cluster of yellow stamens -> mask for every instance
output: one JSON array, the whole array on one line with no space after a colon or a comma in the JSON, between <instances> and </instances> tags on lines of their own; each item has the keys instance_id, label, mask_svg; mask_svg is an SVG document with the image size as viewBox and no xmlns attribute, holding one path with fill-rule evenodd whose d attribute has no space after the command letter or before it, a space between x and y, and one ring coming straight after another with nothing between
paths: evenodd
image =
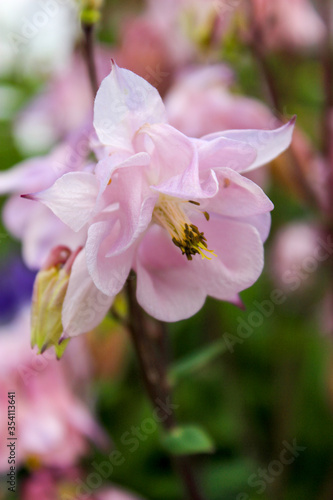
<instances>
[{"instance_id":1,"label":"cluster of yellow stamens","mask_svg":"<svg viewBox=\"0 0 333 500\"><path fill-rule=\"evenodd\" d=\"M192 260L193 255L199 254L204 259L212 260L206 253L216 256L214 252L208 249L207 242L203 232L200 232L197 226L191 223L181 206L183 204L190 203L199 207L199 203L191 200L184 201L164 195L160 195L159 201L155 207L153 215L153 220L167 230L171 237L174 244L178 247L188 260ZM209 215L207 212L198 210L203 214L207 221L209 220Z\"/></svg>"}]
</instances>

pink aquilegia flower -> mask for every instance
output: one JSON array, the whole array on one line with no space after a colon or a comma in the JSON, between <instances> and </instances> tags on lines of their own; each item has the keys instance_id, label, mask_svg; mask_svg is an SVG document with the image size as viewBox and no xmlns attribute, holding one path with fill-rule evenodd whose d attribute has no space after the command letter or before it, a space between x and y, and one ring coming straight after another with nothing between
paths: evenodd
<instances>
[{"instance_id":1,"label":"pink aquilegia flower","mask_svg":"<svg viewBox=\"0 0 333 500\"><path fill-rule=\"evenodd\" d=\"M325 34L325 25L309 0L252 0L256 22L260 25L264 39L263 42L264 46L270 49L283 49L289 51L309 48L315 46L321 42Z\"/></svg>"},{"instance_id":2,"label":"pink aquilegia flower","mask_svg":"<svg viewBox=\"0 0 333 500\"><path fill-rule=\"evenodd\" d=\"M131 269L137 273L137 300L149 314L163 321L175 321L189 317L201 308L207 296L240 304L239 292L252 285L261 273L263 265L263 244L269 232L272 203L258 186L240 174L267 163L287 148L291 140L294 120L275 130L262 131L250 130L217 132L198 139L189 138L168 124L163 103L156 89L132 72L119 68L113 63L111 74L104 79L96 97L94 113L94 125L98 139L93 148L99 160L93 172L70 172L57 179L51 187L29 197L44 203L74 231L87 230L87 237L84 247L73 264L65 300L67 313L71 306L71 296L76 297L79 293L82 273L90 277L102 296L111 299L122 289ZM86 325L77 326L72 323L64 327L63 339L86 330ZM102 321L105 309L95 309L94 321Z\"/></svg>"},{"instance_id":3,"label":"pink aquilegia flower","mask_svg":"<svg viewBox=\"0 0 333 500\"><path fill-rule=\"evenodd\" d=\"M223 63L209 66L195 66L189 67L177 74L173 85L166 94L165 103L169 121L172 125L185 134L194 137L198 137L218 131L232 129L246 129L254 126L259 129L272 129L277 127L278 121L264 104L256 99L231 93L231 87L235 82L235 77L231 68Z\"/></svg>"},{"instance_id":4,"label":"pink aquilegia flower","mask_svg":"<svg viewBox=\"0 0 333 500\"><path fill-rule=\"evenodd\" d=\"M45 468L31 474L23 483L22 492L22 500L34 500L38 497L38 500L54 500L58 499L65 500L143 500L143 498L122 489L109 484L100 488L92 488L87 484L82 470L74 468L58 469L51 469Z\"/></svg>"},{"instance_id":5,"label":"pink aquilegia flower","mask_svg":"<svg viewBox=\"0 0 333 500\"><path fill-rule=\"evenodd\" d=\"M16 451L16 463L17 467L27 463L66 468L75 464L79 458L85 455L89 449L88 440L91 440L103 448L108 442L108 438L96 422L86 404L77 397L73 390L73 385L77 382L82 383L82 374L77 373L76 366L87 365L86 351L76 344L74 352L70 346L63 363L58 363L53 352L49 352L42 357L30 349L30 310L24 307L11 323L0 326L0 347L2 355L0 370L0 409L3 414L8 408L8 388L16 393L18 417L17 436L20 445ZM0 453L0 471L8 473L8 449L4 445ZM7 422L3 420L0 425L0 440L6 442L8 435Z\"/></svg>"},{"instance_id":6,"label":"pink aquilegia flower","mask_svg":"<svg viewBox=\"0 0 333 500\"><path fill-rule=\"evenodd\" d=\"M94 166L86 160L90 132L90 128L83 128L71 135L66 142L59 144L50 154L29 159L19 164L14 168L0 172L0 195L11 194L11 196L5 205L3 212L3 221L9 232L23 243L23 258L25 263L29 268L38 270L43 265L52 249L59 245L65 245L72 250L85 243L85 231L77 232L73 231L59 220L46 206L34 204L20 196L23 192L30 192L43 190L51 186L62 175L70 171L86 171L93 170Z\"/></svg>"}]
</instances>

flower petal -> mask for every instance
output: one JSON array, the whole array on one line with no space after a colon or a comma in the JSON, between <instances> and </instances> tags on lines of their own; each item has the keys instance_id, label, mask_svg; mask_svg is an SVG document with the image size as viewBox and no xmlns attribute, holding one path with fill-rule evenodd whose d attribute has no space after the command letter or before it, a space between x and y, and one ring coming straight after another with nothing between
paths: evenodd
<instances>
[{"instance_id":1,"label":"flower petal","mask_svg":"<svg viewBox=\"0 0 333 500\"><path fill-rule=\"evenodd\" d=\"M95 174L97 178L100 182L100 193L104 192L105 189L110 182L112 174L119 169L123 168L134 167L148 166L150 161L150 157L147 153L143 152L138 153L133 155L129 155L129 153L123 152L116 152L99 161L96 166L95 170Z\"/></svg>"},{"instance_id":2,"label":"flower petal","mask_svg":"<svg viewBox=\"0 0 333 500\"><path fill-rule=\"evenodd\" d=\"M268 163L288 148L291 142L293 132L296 119L296 117L294 117L286 124L275 130L235 130L215 133L207 135L202 139L213 140L222 137L248 144L257 150L257 157L251 165L243 170L243 172L249 171Z\"/></svg>"},{"instance_id":3,"label":"flower petal","mask_svg":"<svg viewBox=\"0 0 333 500\"><path fill-rule=\"evenodd\" d=\"M57 179L55 183L48 189L32 195L27 195L24 197L40 201L49 208L66 224L75 231L79 231L89 220L93 214L99 189L99 182L93 174L86 172L70 172Z\"/></svg>"},{"instance_id":4,"label":"flower petal","mask_svg":"<svg viewBox=\"0 0 333 500\"><path fill-rule=\"evenodd\" d=\"M95 284L101 292L109 296L113 296L120 292L123 287L131 268L135 246L133 245L122 251L120 251L123 241L121 235L121 226L119 219L113 218L114 219L94 223L89 229L86 247L87 264L89 272ZM110 249L120 250L118 254L111 256L106 256L110 251Z\"/></svg>"},{"instance_id":5,"label":"flower petal","mask_svg":"<svg viewBox=\"0 0 333 500\"><path fill-rule=\"evenodd\" d=\"M208 248L212 250L216 253L217 257L213 257L211 261L201 260L199 256L194 257L200 260L197 264L197 279L203 283L206 289L207 294L218 299L232 301L235 295L252 285L258 278L262 272L263 264L263 244L258 231L253 225L241 221L213 215L209 221L200 222L199 230L203 231L207 240Z\"/></svg>"},{"instance_id":6,"label":"flower petal","mask_svg":"<svg viewBox=\"0 0 333 500\"><path fill-rule=\"evenodd\" d=\"M166 121L166 114L163 102L157 90L142 78L128 70L120 68L112 61L112 71L103 81L97 93L94 110L94 126L97 134L101 142L114 148L120 149L131 150L131 141L133 136L140 127L146 123L161 123Z\"/></svg>"},{"instance_id":7,"label":"flower petal","mask_svg":"<svg viewBox=\"0 0 333 500\"><path fill-rule=\"evenodd\" d=\"M189 317L197 312L202 306L207 295L240 305L238 293L253 284L260 275L263 265L263 246L261 238L257 230L253 225L224 217L213 216L209 222L198 222L198 227L204 231L210 249L214 250L217 256L210 260L202 259L199 255L195 255L192 261L188 261L172 243L166 232L158 226L152 226L146 234L139 247L134 266L137 273L137 299L141 306L152 316L163 321L177 321Z\"/></svg>"},{"instance_id":8,"label":"flower petal","mask_svg":"<svg viewBox=\"0 0 333 500\"><path fill-rule=\"evenodd\" d=\"M150 155L151 157L151 183L154 190L167 195L184 199L199 198L204 198L213 196L217 193L218 187L217 181L214 173L210 171L206 172L203 178L200 177L199 172L198 154L195 146L195 142L174 128L167 124L157 124L155 125L142 127L138 135L146 135L151 141Z\"/></svg>"},{"instance_id":9,"label":"flower petal","mask_svg":"<svg viewBox=\"0 0 333 500\"><path fill-rule=\"evenodd\" d=\"M192 262L188 261L172 243L166 232L155 224L147 232L138 250L135 265L137 276L137 299L140 305L152 316L162 321L172 322L187 318L193 315L203 306L206 296L204 288L196 278Z\"/></svg>"},{"instance_id":10,"label":"flower petal","mask_svg":"<svg viewBox=\"0 0 333 500\"><path fill-rule=\"evenodd\" d=\"M271 215L268 211L268 213L264 213L251 216L244 218L242 218L242 222L246 222L252 225L256 228L259 233L263 243L265 242L268 237L271 225Z\"/></svg>"},{"instance_id":11,"label":"flower petal","mask_svg":"<svg viewBox=\"0 0 333 500\"><path fill-rule=\"evenodd\" d=\"M274 207L272 203L260 187L249 179L228 168L222 168L215 172L218 179L220 188L218 194L214 197L202 203L200 208L213 213L233 217L246 217L271 211Z\"/></svg>"},{"instance_id":12,"label":"flower petal","mask_svg":"<svg viewBox=\"0 0 333 500\"><path fill-rule=\"evenodd\" d=\"M200 166L200 170L214 169L225 167L232 169L239 172L249 167L255 160L257 156L257 153L254 147L244 142L223 137L216 137L215 139L209 140L196 140L196 146L198 150Z\"/></svg>"},{"instance_id":13,"label":"flower petal","mask_svg":"<svg viewBox=\"0 0 333 500\"><path fill-rule=\"evenodd\" d=\"M7 202L4 208L3 217L6 226L13 235L23 241L23 255L24 261L29 268L34 269L39 269L46 259L52 248L65 243L67 247L74 251L77 247L84 244L86 237L84 229L78 232L74 232L66 225L49 209L45 206L39 203L33 203L29 200L24 199L14 194Z\"/></svg>"},{"instance_id":14,"label":"flower petal","mask_svg":"<svg viewBox=\"0 0 333 500\"><path fill-rule=\"evenodd\" d=\"M88 271L86 261L85 252L83 249L76 258L72 268L67 291L63 305L62 314L62 321L64 330L63 339L85 333L96 327L104 318L112 304L114 297L103 294L94 284Z\"/></svg>"}]
</instances>

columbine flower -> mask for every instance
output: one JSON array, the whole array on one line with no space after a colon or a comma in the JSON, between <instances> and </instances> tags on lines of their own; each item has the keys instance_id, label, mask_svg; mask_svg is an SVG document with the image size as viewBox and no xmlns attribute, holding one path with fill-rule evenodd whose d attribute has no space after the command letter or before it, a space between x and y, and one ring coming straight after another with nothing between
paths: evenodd
<instances>
[{"instance_id":1,"label":"columbine flower","mask_svg":"<svg viewBox=\"0 0 333 500\"><path fill-rule=\"evenodd\" d=\"M325 33L325 25L309 0L276 0L273 2L269 0L253 0L253 4L255 20L260 26L264 40L262 45L267 48L273 49L296 50L309 48L316 45L322 41Z\"/></svg>"},{"instance_id":2,"label":"columbine flower","mask_svg":"<svg viewBox=\"0 0 333 500\"><path fill-rule=\"evenodd\" d=\"M217 64L208 66L194 66L178 73L173 85L165 97L165 101L169 122L180 131L192 137L199 137L217 131L232 129L246 129L254 126L259 129L271 129L278 126L278 121L264 104L256 99L234 94L231 91L231 87L235 82L235 77L231 68L224 64Z\"/></svg>"},{"instance_id":3,"label":"columbine flower","mask_svg":"<svg viewBox=\"0 0 333 500\"><path fill-rule=\"evenodd\" d=\"M293 129L293 121L275 130L263 131L251 130L220 132L197 139L188 138L167 123L164 106L156 89L136 75L113 64L112 72L102 83L95 101L94 124L99 141L94 147L99 160L94 172L72 172L64 174L48 189L30 196L45 204L74 231L87 230L87 239L84 251L77 257L85 261L89 275L100 292L111 299L121 290L131 269L137 273L137 298L142 307L152 316L165 321L175 321L189 317L201 308L207 295L239 304L238 293L253 284L260 274L263 266L263 243L269 231L272 203L258 186L240 174L267 163L288 147ZM77 293L72 281L80 288L80 275L76 271L74 262L66 298L72 293ZM64 337L80 333L78 328L73 332L68 328Z\"/></svg>"},{"instance_id":4,"label":"columbine flower","mask_svg":"<svg viewBox=\"0 0 333 500\"><path fill-rule=\"evenodd\" d=\"M1 412L7 411L7 397L8 387L16 393L17 402L20 402L19 419L20 425L16 427L20 445L17 449L16 466L35 465L67 469L77 463L80 458L86 455L89 449L87 440L91 440L101 448L108 444L108 438L95 420L86 402L78 398L73 388L87 379L89 373L78 372L77 367L86 366L89 359L86 349L83 345L69 346L66 357L59 363L52 352L39 356L36 352L31 350L29 339L30 333L30 310L24 306L11 323L0 326L0 347L2 355L0 370L0 406ZM6 473L8 466L8 454L5 446L0 452L0 472ZM0 438L2 442L7 438L8 430L4 421L0 426Z\"/></svg>"}]
</instances>

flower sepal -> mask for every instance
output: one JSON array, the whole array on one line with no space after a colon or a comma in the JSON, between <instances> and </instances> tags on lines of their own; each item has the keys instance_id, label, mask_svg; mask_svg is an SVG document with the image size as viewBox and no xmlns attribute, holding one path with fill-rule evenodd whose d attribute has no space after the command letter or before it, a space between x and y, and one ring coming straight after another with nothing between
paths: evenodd
<instances>
[{"instance_id":1,"label":"flower sepal","mask_svg":"<svg viewBox=\"0 0 333 500\"><path fill-rule=\"evenodd\" d=\"M62 357L69 341L69 339L60 342L60 338L63 332L62 319L62 308L66 293L70 276L71 268L76 257L81 248L74 253L68 248L60 245L52 250L46 263L37 275L34 285L32 304L31 327L31 343L33 348L36 344L40 354L53 345L58 359Z\"/></svg>"}]
</instances>

